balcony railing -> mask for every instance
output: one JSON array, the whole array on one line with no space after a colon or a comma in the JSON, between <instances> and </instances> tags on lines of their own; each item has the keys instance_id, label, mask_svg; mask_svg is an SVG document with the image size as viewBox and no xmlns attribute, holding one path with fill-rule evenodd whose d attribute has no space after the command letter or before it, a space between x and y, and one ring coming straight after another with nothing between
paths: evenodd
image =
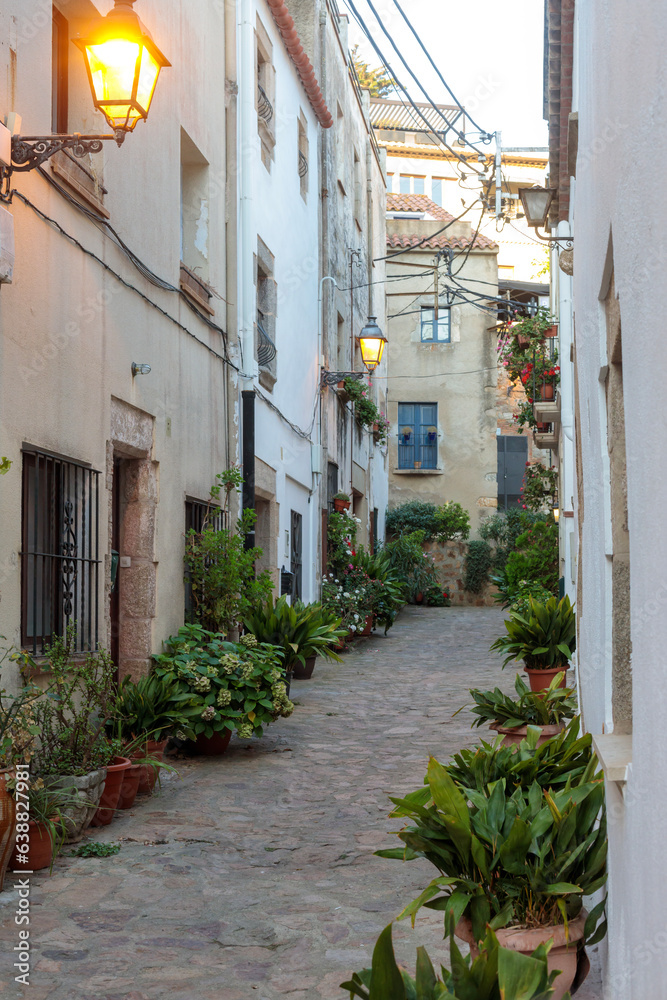
<instances>
[{"instance_id":1,"label":"balcony railing","mask_svg":"<svg viewBox=\"0 0 667 1000\"><path fill-rule=\"evenodd\" d=\"M268 124L273 117L274 113L273 105L271 103L266 93L260 84L258 84L257 107L258 115Z\"/></svg>"}]
</instances>

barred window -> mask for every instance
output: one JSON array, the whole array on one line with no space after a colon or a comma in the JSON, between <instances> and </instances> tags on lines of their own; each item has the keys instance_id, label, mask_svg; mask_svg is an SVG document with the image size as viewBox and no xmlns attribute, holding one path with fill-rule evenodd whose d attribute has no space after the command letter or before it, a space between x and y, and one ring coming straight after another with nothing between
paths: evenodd
<instances>
[{"instance_id":1,"label":"barred window","mask_svg":"<svg viewBox=\"0 0 667 1000\"><path fill-rule=\"evenodd\" d=\"M100 556L99 551L99 505L100 473L78 462L35 449L24 448L23 454L22 549L22 611L21 620L22 644L36 655L44 654L53 634L63 635L69 626L73 626L75 634L74 652L81 652L98 649Z\"/></svg>"},{"instance_id":2,"label":"barred window","mask_svg":"<svg viewBox=\"0 0 667 1000\"><path fill-rule=\"evenodd\" d=\"M216 505L192 499L187 499L185 505L185 527L186 545L190 532L193 531L200 536L205 527L220 530L226 526L227 521L225 513ZM189 567L185 567L185 621L190 622L194 620L193 608L194 606Z\"/></svg>"}]
</instances>

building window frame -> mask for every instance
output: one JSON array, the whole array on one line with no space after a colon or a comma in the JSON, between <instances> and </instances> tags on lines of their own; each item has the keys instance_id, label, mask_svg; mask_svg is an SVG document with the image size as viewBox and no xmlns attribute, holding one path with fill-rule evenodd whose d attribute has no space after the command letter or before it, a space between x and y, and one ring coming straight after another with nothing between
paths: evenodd
<instances>
[{"instance_id":1,"label":"building window frame","mask_svg":"<svg viewBox=\"0 0 667 1000\"><path fill-rule=\"evenodd\" d=\"M100 525L100 473L88 464L25 444L22 450L21 599L21 645L35 656L46 655L53 635L63 635L71 628L73 635L72 652L81 653L97 650L99 641L100 555L99 529Z\"/></svg>"},{"instance_id":2,"label":"building window frame","mask_svg":"<svg viewBox=\"0 0 667 1000\"><path fill-rule=\"evenodd\" d=\"M420 317L420 338L422 343L451 343L451 309L446 306L438 306L438 319L436 325L433 306L421 306Z\"/></svg>"},{"instance_id":3,"label":"building window frame","mask_svg":"<svg viewBox=\"0 0 667 1000\"><path fill-rule=\"evenodd\" d=\"M398 406L398 462L396 467L400 470L417 469L436 470L438 466L438 403L402 402Z\"/></svg>"}]
</instances>

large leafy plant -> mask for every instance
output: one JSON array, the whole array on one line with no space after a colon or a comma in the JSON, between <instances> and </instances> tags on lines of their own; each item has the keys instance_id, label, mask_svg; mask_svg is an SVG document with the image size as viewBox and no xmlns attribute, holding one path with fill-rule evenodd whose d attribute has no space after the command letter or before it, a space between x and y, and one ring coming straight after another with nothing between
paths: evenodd
<instances>
[{"instance_id":1,"label":"large leafy plant","mask_svg":"<svg viewBox=\"0 0 667 1000\"><path fill-rule=\"evenodd\" d=\"M291 671L296 663L304 664L307 658L317 655L340 662L340 658L333 649L346 633L346 629L341 627L341 618L319 604L290 605L284 595L274 603L269 601L244 618L245 628L260 641L281 649L283 654L282 664L286 671Z\"/></svg>"},{"instance_id":2,"label":"large leafy plant","mask_svg":"<svg viewBox=\"0 0 667 1000\"><path fill-rule=\"evenodd\" d=\"M549 1000L553 995L553 983L558 975L557 970L549 974L547 961L548 947L542 943L530 956L500 947L493 931L488 931L483 941L477 958L463 957L451 935L450 942L451 971L441 966L442 979L438 977L426 950L422 947L418 948L415 978L397 965L392 942L392 926L388 925L379 937L373 952L372 967L353 974L351 980L341 984L341 988L349 993L350 998L358 997L362 1000L465 1000ZM566 993L564 1000L570 1000Z\"/></svg>"},{"instance_id":3,"label":"large leafy plant","mask_svg":"<svg viewBox=\"0 0 667 1000\"><path fill-rule=\"evenodd\" d=\"M107 730L114 735L128 741L137 741L140 745L148 739L161 740L184 722L182 710L189 697L188 693L177 691L175 682L169 682L155 673L135 681L128 676L121 682L113 708L112 715L107 724Z\"/></svg>"},{"instance_id":4,"label":"large leafy plant","mask_svg":"<svg viewBox=\"0 0 667 1000\"><path fill-rule=\"evenodd\" d=\"M580 719L576 716L562 732L538 747L539 729L529 727L527 737L518 746L508 747L503 745L501 736L490 743L483 741L478 747L464 748L453 755L446 769L459 786L481 792L498 781L504 779L508 790L521 787L528 790L535 782L545 789L561 789L570 784L584 783L602 778L597 759L592 751L592 738L590 734L580 735Z\"/></svg>"},{"instance_id":5,"label":"large leafy plant","mask_svg":"<svg viewBox=\"0 0 667 1000\"><path fill-rule=\"evenodd\" d=\"M398 917L414 916L423 905L444 912L446 930L464 916L470 919L475 940L483 940L488 924L493 930L509 925L544 927L567 923L581 913L583 896L593 894L605 884L607 847L603 781L595 780L573 784L568 782L563 789L549 791L535 782L528 788L509 789L503 778L480 791L461 787L433 757L429 763L426 786L403 798L391 798L396 807L392 815L407 817L413 822L398 834L405 847L376 853L380 856L410 860L423 856L441 872ZM604 935L604 925L595 933L605 903L594 908L586 921L585 935L591 944Z\"/></svg>"},{"instance_id":6,"label":"large leafy plant","mask_svg":"<svg viewBox=\"0 0 667 1000\"><path fill-rule=\"evenodd\" d=\"M566 670L576 647L576 621L574 609L568 596L559 600L553 597L543 604L529 598L529 611L524 614L513 610L505 624L507 634L498 638L491 646L491 650L497 650L505 655L503 668L512 661L523 661L528 669L553 669Z\"/></svg>"},{"instance_id":7,"label":"large leafy plant","mask_svg":"<svg viewBox=\"0 0 667 1000\"><path fill-rule=\"evenodd\" d=\"M235 467L217 476L217 483L211 489L210 506L201 531L196 533L192 528L187 536L185 549L186 581L192 596L192 619L206 629L215 633L227 634L241 623L245 615L270 594L273 586L268 571L256 574L255 563L263 554L260 548L245 549L245 541L256 520L255 511L247 509L242 511L235 525L229 528L232 495L241 488L243 482L240 471Z\"/></svg>"},{"instance_id":8,"label":"large leafy plant","mask_svg":"<svg viewBox=\"0 0 667 1000\"><path fill-rule=\"evenodd\" d=\"M264 727L279 717L288 717L295 708L287 696L284 670L282 666L283 648L260 642L252 635L247 635L238 643L228 642L196 625L181 627L177 635L166 640L166 652L155 657L155 675L171 687L175 694L174 710L183 718L183 733L192 739L200 735L208 737L220 732L235 731L240 738L263 735Z\"/></svg>"},{"instance_id":9,"label":"large leafy plant","mask_svg":"<svg viewBox=\"0 0 667 1000\"><path fill-rule=\"evenodd\" d=\"M558 527L551 516L548 521L541 521L530 527L516 540L516 548L507 559L505 570L508 586L514 592L518 591L527 584L535 583L548 590L555 596L558 591L559 568Z\"/></svg>"},{"instance_id":10,"label":"large leafy plant","mask_svg":"<svg viewBox=\"0 0 667 1000\"><path fill-rule=\"evenodd\" d=\"M532 692L518 674L515 681L516 699L505 694L498 688L485 691L469 689L475 704L471 709L472 714L476 716L473 726L481 726L490 722L496 722L508 728L530 725L539 726L557 725L563 721L573 718L578 709L573 689L559 687L564 675L559 672L545 691Z\"/></svg>"}]
</instances>

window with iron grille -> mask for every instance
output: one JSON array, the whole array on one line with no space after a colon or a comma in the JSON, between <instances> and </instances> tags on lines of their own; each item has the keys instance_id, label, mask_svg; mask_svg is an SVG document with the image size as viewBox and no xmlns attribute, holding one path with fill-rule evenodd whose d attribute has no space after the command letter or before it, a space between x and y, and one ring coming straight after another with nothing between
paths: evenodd
<instances>
[{"instance_id":1,"label":"window with iron grille","mask_svg":"<svg viewBox=\"0 0 667 1000\"><path fill-rule=\"evenodd\" d=\"M100 473L81 463L32 448L25 448L23 452L22 543L22 606L21 621L22 645L36 655L44 655L53 635L63 635L70 625L74 632L74 653L98 649L100 578L99 528L99 505Z\"/></svg>"},{"instance_id":2,"label":"window with iron grille","mask_svg":"<svg viewBox=\"0 0 667 1000\"><path fill-rule=\"evenodd\" d=\"M431 469L437 468L438 443L437 416L437 404L425 403L400 403L398 419L398 469L412 469L416 468Z\"/></svg>"},{"instance_id":3,"label":"window with iron grille","mask_svg":"<svg viewBox=\"0 0 667 1000\"><path fill-rule=\"evenodd\" d=\"M194 531L197 535L201 535L205 527L218 531L227 526L227 519L225 514L217 505L192 499L186 499L185 506L185 528L186 544L191 531ZM186 565L185 572L185 621L193 621L193 603L192 587L189 570Z\"/></svg>"}]
</instances>

